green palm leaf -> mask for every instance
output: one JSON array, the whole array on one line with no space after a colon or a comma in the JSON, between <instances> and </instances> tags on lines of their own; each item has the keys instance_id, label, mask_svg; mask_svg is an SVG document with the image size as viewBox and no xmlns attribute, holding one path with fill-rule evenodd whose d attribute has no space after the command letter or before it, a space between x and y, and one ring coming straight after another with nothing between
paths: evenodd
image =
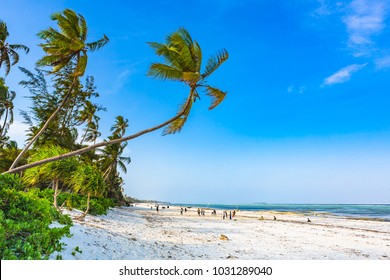
<instances>
[{"instance_id":1,"label":"green palm leaf","mask_svg":"<svg viewBox=\"0 0 390 280\"><path fill-rule=\"evenodd\" d=\"M213 109L214 108L220 104L224 99L226 95L226 92L224 92L216 88L209 86L205 86L206 91L208 96L209 96L212 98L212 102L209 108L209 110Z\"/></svg>"},{"instance_id":2,"label":"green palm leaf","mask_svg":"<svg viewBox=\"0 0 390 280\"><path fill-rule=\"evenodd\" d=\"M214 57L210 57L206 65L205 70L202 76L203 79L208 77L209 76L224 62L228 59L228 52L224 49L223 49Z\"/></svg>"}]
</instances>

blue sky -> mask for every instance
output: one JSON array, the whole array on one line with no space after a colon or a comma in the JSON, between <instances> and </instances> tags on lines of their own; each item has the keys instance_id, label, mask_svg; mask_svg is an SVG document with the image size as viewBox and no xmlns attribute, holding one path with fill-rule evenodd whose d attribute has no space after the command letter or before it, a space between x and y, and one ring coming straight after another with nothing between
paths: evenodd
<instances>
[{"instance_id":1,"label":"blue sky","mask_svg":"<svg viewBox=\"0 0 390 280\"><path fill-rule=\"evenodd\" d=\"M177 83L154 80L145 75L150 64L159 60L145 42L163 42L166 35L184 26L199 43L206 58L224 47L229 51L229 58L209 80L210 84L228 92L225 101L214 110L208 112L209 101L206 96L196 103L188 122L180 134L162 137L158 131L130 142L125 153L133 158L125 176L125 193L138 198L193 203L246 203L257 202L280 203L390 203L390 0L363 0L343 1L309 0L282 1L194 0L190 4L179 1L44 1L2 0L0 18L8 24L10 34L9 41L24 44L31 48L29 55L22 55L19 65L31 69L42 55L36 33L54 24L50 19L51 13L70 8L86 17L89 28L89 40L93 41L106 34L111 42L101 51L90 54L87 75L94 75L100 96L99 101L109 110L100 114L103 137L107 135L115 117L120 114L130 119L129 133L157 124L173 116L189 90ZM28 102L24 97L29 93L17 84L24 77L16 67L7 78L7 84L17 92L16 108L28 108ZM24 126L17 115L10 134L22 143Z\"/></svg>"}]
</instances>

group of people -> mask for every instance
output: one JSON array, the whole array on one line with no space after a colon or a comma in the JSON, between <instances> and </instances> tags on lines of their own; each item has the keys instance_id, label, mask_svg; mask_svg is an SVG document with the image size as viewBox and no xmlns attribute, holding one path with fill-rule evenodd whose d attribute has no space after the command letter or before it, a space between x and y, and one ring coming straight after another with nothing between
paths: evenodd
<instances>
[{"instance_id":1,"label":"group of people","mask_svg":"<svg viewBox=\"0 0 390 280\"><path fill-rule=\"evenodd\" d=\"M183 215L183 207L181 207L181 215ZM184 208L184 211L187 212L187 208Z\"/></svg>"},{"instance_id":2,"label":"group of people","mask_svg":"<svg viewBox=\"0 0 390 280\"><path fill-rule=\"evenodd\" d=\"M229 211L229 215L227 211L223 211L223 219L228 218L231 220L235 217L236 212L234 209L233 211Z\"/></svg>"},{"instance_id":3,"label":"group of people","mask_svg":"<svg viewBox=\"0 0 390 280\"><path fill-rule=\"evenodd\" d=\"M202 209L198 208L197 210L198 216L205 216L205 211L202 207Z\"/></svg>"}]
</instances>

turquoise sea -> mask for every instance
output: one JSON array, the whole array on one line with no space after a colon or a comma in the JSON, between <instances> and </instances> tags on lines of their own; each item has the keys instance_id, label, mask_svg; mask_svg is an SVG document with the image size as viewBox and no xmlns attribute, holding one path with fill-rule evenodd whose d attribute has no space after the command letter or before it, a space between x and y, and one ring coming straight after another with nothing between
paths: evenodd
<instances>
[{"instance_id":1,"label":"turquoise sea","mask_svg":"<svg viewBox=\"0 0 390 280\"><path fill-rule=\"evenodd\" d=\"M390 222L390 204L268 204L264 203L258 204L186 204L172 203L172 205L179 205L191 207L207 208L218 209L231 210L235 209L249 211L256 211L267 210L284 212L319 213L328 213L336 215L346 216L360 218L376 218L383 219Z\"/></svg>"}]
</instances>

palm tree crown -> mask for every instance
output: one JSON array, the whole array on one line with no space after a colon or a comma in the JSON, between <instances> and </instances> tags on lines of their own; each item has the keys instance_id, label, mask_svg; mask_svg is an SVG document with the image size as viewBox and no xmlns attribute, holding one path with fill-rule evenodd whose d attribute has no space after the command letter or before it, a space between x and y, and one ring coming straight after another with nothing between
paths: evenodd
<instances>
[{"instance_id":1,"label":"palm tree crown","mask_svg":"<svg viewBox=\"0 0 390 280\"><path fill-rule=\"evenodd\" d=\"M109 40L107 36L105 35L97 41L90 43L86 43L88 31L86 21L83 16L69 9L65 9L64 12L52 14L51 19L57 21L59 32L50 26L47 30L42 31L37 35L45 41L45 43L39 44L47 54L37 62L37 66L51 66L53 68L51 73L56 73L62 68L69 64L73 60L77 61L73 76L82 76L85 71L87 63L87 51L94 51L99 49L105 45Z\"/></svg>"},{"instance_id":2,"label":"palm tree crown","mask_svg":"<svg viewBox=\"0 0 390 280\"><path fill-rule=\"evenodd\" d=\"M224 62L228 59L228 53L224 48L215 56L209 58L204 69L203 73L201 73L202 67L202 52L198 43L192 39L188 31L183 28L179 28L178 30L167 37L165 44L150 42L149 45L154 49L156 54L163 57L165 63L153 63L149 70L148 75L156 78L174 80L183 82L190 87L190 101L181 106L182 116L174 121L165 129L164 133L169 134L179 132L182 128L188 117L192 104L199 97L198 88L204 90L208 96L212 97L212 102L209 108L211 110L220 104L225 97L226 93L217 88L206 85L206 79Z\"/></svg>"},{"instance_id":3,"label":"palm tree crown","mask_svg":"<svg viewBox=\"0 0 390 280\"><path fill-rule=\"evenodd\" d=\"M15 65L19 60L19 54L16 52L19 50L23 50L27 53L29 52L29 48L23 45L19 44L9 44L6 40L9 35L6 23L0 20L0 69L4 63L5 69L5 74L8 75L10 71L11 65Z\"/></svg>"}]
</instances>

